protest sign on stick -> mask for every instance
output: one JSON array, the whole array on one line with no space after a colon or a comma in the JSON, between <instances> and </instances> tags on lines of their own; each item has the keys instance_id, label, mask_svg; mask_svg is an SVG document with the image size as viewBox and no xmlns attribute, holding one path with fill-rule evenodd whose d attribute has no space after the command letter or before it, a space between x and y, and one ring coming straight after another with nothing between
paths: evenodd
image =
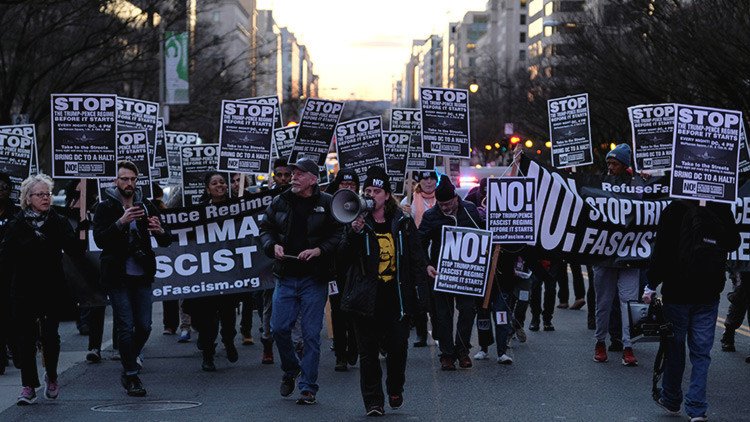
<instances>
[{"instance_id":1,"label":"protest sign on stick","mask_svg":"<svg viewBox=\"0 0 750 422\"><path fill-rule=\"evenodd\" d=\"M131 130L127 131L118 132L118 156L121 161L129 161L135 164L139 171L136 187L140 190L144 198L152 198L152 181L148 158L148 139L146 130ZM103 190L113 185L114 180L99 179L99 197L103 198Z\"/></svg>"},{"instance_id":2,"label":"protest sign on stick","mask_svg":"<svg viewBox=\"0 0 750 422\"><path fill-rule=\"evenodd\" d=\"M676 104L677 123L674 136L673 157L673 170L671 174L670 197L730 203L734 203L737 195L738 179L738 166L740 147L740 133L742 126L742 112L705 107Z\"/></svg>"},{"instance_id":3,"label":"protest sign on stick","mask_svg":"<svg viewBox=\"0 0 750 422\"><path fill-rule=\"evenodd\" d=\"M548 100L548 114L550 133L552 164L556 168L566 168L593 163L588 94L579 94L562 98Z\"/></svg>"},{"instance_id":4,"label":"protest sign on stick","mask_svg":"<svg viewBox=\"0 0 750 422\"><path fill-rule=\"evenodd\" d=\"M198 133L188 132L165 131L165 144L167 156L169 178L168 181L169 184L178 185L182 183L181 155L180 150L181 146L188 145L195 145L198 143L199 137Z\"/></svg>"},{"instance_id":5,"label":"protest sign on stick","mask_svg":"<svg viewBox=\"0 0 750 422\"><path fill-rule=\"evenodd\" d=\"M344 107L344 103L333 101L310 98L306 100L299 126L297 137L289 158L290 164L304 158L309 159L317 163L320 168L324 167L327 156L337 123Z\"/></svg>"},{"instance_id":6,"label":"protest sign on stick","mask_svg":"<svg viewBox=\"0 0 750 422\"><path fill-rule=\"evenodd\" d=\"M148 159L149 165L153 167L153 160L156 141L159 112L159 103L117 96L117 119L118 131L124 131L141 129L145 130L148 138L148 150L149 154Z\"/></svg>"},{"instance_id":7,"label":"protest sign on stick","mask_svg":"<svg viewBox=\"0 0 750 422\"><path fill-rule=\"evenodd\" d=\"M406 132L383 131L383 142L385 153L386 169L390 179L392 192L396 194L400 194L405 193L406 184L405 183L407 160L408 162L409 146L411 138L410 134Z\"/></svg>"},{"instance_id":8,"label":"protest sign on stick","mask_svg":"<svg viewBox=\"0 0 750 422\"><path fill-rule=\"evenodd\" d=\"M21 183L30 175L32 158L34 154L34 142L32 138L20 134L6 133L0 132L0 173L4 173L9 177L12 184L12 188L9 199L14 203L18 205Z\"/></svg>"},{"instance_id":9,"label":"protest sign on stick","mask_svg":"<svg viewBox=\"0 0 750 422\"><path fill-rule=\"evenodd\" d=\"M470 158L469 98L467 90L459 89L433 88L420 88L420 106L422 121L421 129L423 153L431 155L438 155L447 157Z\"/></svg>"},{"instance_id":10,"label":"protest sign on stick","mask_svg":"<svg viewBox=\"0 0 750 422\"><path fill-rule=\"evenodd\" d=\"M386 165L382 133L382 122L380 117L369 117L349 121L338 124L336 130L336 142L337 156L340 168L353 169L357 174L360 180L364 181L368 168L378 166L385 170Z\"/></svg>"},{"instance_id":11,"label":"protest sign on stick","mask_svg":"<svg viewBox=\"0 0 750 422\"><path fill-rule=\"evenodd\" d=\"M29 175L34 175L39 173L38 165L39 161L38 156L38 149L36 137L35 124L20 124L18 125L0 126L0 133L8 134L21 135L31 138L33 143L31 161Z\"/></svg>"},{"instance_id":12,"label":"protest sign on stick","mask_svg":"<svg viewBox=\"0 0 750 422\"><path fill-rule=\"evenodd\" d=\"M442 292L483 297L487 288L487 276L490 264L490 250L492 235L489 231L472 228L449 226L442 226L442 240L438 262L438 275L435 279L434 290Z\"/></svg>"},{"instance_id":13,"label":"protest sign on stick","mask_svg":"<svg viewBox=\"0 0 750 422\"><path fill-rule=\"evenodd\" d=\"M223 171L234 172L267 174L270 170L271 148L273 133L275 106L268 104L224 100L222 103L221 120L219 139L220 150L219 169Z\"/></svg>"},{"instance_id":14,"label":"protest sign on stick","mask_svg":"<svg viewBox=\"0 0 750 422\"><path fill-rule=\"evenodd\" d=\"M51 103L52 177L67 179L115 177L117 157L116 150L117 117L116 96L107 94L51 94Z\"/></svg>"},{"instance_id":15,"label":"protest sign on stick","mask_svg":"<svg viewBox=\"0 0 750 422\"><path fill-rule=\"evenodd\" d=\"M276 158L289 159L296 140L299 128L299 125L295 125L274 129L273 135L274 141L273 145L276 154Z\"/></svg>"},{"instance_id":16,"label":"protest sign on stick","mask_svg":"<svg viewBox=\"0 0 750 422\"><path fill-rule=\"evenodd\" d=\"M186 206L199 204L202 197L205 191L205 183L204 181L206 174L212 171L217 171L218 163L218 144L201 144L197 145L185 145L180 147L180 153L182 172L182 188L183 202Z\"/></svg>"},{"instance_id":17,"label":"protest sign on stick","mask_svg":"<svg viewBox=\"0 0 750 422\"><path fill-rule=\"evenodd\" d=\"M487 230L493 233L493 243L534 243L536 239L536 229L534 204L536 200L535 187L535 179L526 177L505 177L501 178L489 178L487 182Z\"/></svg>"},{"instance_id":18,"label":"protest sign on stick","mask_svg":"<svg viewBox=\"0 0 750 422\"><path fill-rule=\"evenodd\" d=\"M635 169L638 172L645 170L669 170L672 165L672 147L676 117L674 104L655 104L653 105L641 105L628 108L629 118L631 123Z\"/></svg>"}]
</instances>

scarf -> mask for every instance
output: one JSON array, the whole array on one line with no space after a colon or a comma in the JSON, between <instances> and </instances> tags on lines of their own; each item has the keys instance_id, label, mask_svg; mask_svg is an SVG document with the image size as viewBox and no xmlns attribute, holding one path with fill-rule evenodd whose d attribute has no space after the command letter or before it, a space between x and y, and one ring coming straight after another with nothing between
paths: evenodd
<instances>
[{"instance_id":1,"label":"scarf","mask_svg":"<svg viewBox=\"0 0 750 422\"><path fill-rule=\"evenodd\" d=\"M44 234L40 231L41 227L45 224L49 215L49 212L39 213L30 208L26 208L23 214L25 222L33 229L36 236L41 239L45 238Z\"/></svg>"},{"instance_id":2,"label":"scarf","mask_svg":"<svg viewBox=\"0 0 750 422\"><path fill-rule=\"evenodd\" d=\"M416 226L419 227L424 213L427 209L432 208L436 204L435 193L427 194L423 192L416 192L413 196L411 210L412 215L415 221Z\"/></svg>"}]
</instances>

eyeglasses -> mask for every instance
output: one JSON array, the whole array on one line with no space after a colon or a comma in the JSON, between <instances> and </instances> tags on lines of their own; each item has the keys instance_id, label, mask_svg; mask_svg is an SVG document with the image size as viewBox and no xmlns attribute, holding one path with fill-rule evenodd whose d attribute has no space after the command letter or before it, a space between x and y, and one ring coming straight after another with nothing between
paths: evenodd
<instances>
[{"instance_id":1,"label":"eyeglasses","mask_svg":"<svg viewBox=\"0 0 750 422\"><path fill-rule=\"evenodd\" d=\"M118 177L119 180L123 182L135 182L137 181L137 177Z\"/></svg>"},{"instance_id":2,"label":"eyeglasses","mask_svg":"<svg viewBox=\"0 0 750 422\"><path fill-rule=\"evenodd\" d=\"M36 196L42 198L48 198L52 197L52 193L48 192L43 192L39 193L33 193L29 195L32 196Z\"/></svg>"}]
</instances>

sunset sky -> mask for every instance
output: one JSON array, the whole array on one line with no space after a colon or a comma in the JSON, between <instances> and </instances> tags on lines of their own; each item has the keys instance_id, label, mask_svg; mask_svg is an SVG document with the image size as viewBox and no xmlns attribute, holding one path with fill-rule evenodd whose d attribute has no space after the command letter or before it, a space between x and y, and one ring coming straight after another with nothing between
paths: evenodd
<instances>
[{"instance_id":1,"label":"sunset sky","mask_svg":"<svg viewBox=\"0 0 750 422\"><path fill-rule=\"evenodd\" d=\"M486 0L378 0L374 1L350 0L258 0L258 9L271 9L278 25L288 27L309 50L316 74L320 76L320 97L334 99L391 100L392 81L400 78L409 56L412 39L426 39L431 33L443 34L447 31L448 23L461 20L468 10L485 10Z\"/></svg>"}]
</instances>

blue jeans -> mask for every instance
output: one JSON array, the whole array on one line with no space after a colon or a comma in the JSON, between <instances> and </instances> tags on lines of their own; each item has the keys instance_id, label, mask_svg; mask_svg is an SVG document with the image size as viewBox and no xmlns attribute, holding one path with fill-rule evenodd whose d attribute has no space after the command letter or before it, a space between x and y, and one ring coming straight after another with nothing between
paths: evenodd
<instances>
[{"instance_id":1,"label":"blue jeans","mask_svg":"<svg viewBox=\"0 0 750 422\"><path fill-rule=\"evenodd\" d=\"M683 397L681 386L683 374L685 367L685 342L687 337L690 359L692 366L689 389L685 397L685 411L691 417L705 415L708 407L706 400L706 392L708 372L711 359L709 354L713 346L719 303L708 305L664 304L664 311L666 320L673 323L674 337L668 342L661 394L662 399L667 406L673 408L679 408Z\"/></svg>"},{"instance_id":2,"label":"blue jeans","mask_svg":"<svg viewBox=\"0 0 750 422\"><path fill-rule=\"evenodd\" d=\"M151 331L152 317L152 295L151 288L138 283L138 287L131 286L111 287L108 292L113 310L113 318L117 335L123 371L126 375L136 375L138 371L136 359L149 337Z\"/></svg>"},{"instance_id":3,"label":"blue jeans","mask_svg":"<svg viewBox=\"0 0 750 422\"><path fill-rule=\"evenodd\" d=\"M492 311L492 317L495 321L495 332L498 358L507 352L508 337L513 333L513 318L516 301L516 297L511 293L497 291L493 293L493 298L491 306ZM498 320L498 312L504 312L504 320Z\"/></svg>"},{"instance_id":4,"label":"blue jeans","mask_svg":"<svg viewBox=\"0 0 750 422\"><path fill-rule=\"evenodd\" d=\"M327 298L327 284L319 281L317 277L286 277L277 279L273 297L273 311L271 317L271 330L280 355L282 367L286 377L294 376L301 371L298 384L300 391L305 392L317 393L319 387L317 383L320 354L321 334L325 306ZM301 329L304 346L304 352L301 358L296 354L292 338L292 329L299 316L301 320Z\"/></svg>"}]
</instances>

